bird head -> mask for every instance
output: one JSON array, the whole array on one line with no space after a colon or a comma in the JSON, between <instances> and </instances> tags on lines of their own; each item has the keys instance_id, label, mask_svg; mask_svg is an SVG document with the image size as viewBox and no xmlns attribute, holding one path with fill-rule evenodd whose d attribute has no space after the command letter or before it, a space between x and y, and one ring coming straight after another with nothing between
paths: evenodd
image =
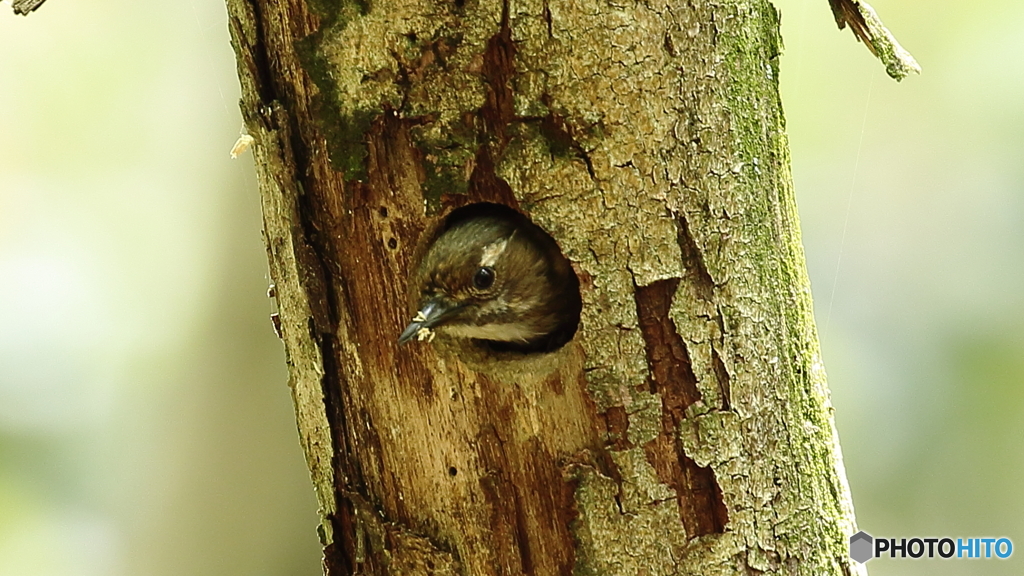
<instances>
[{"instance_id":1,"label":"bird head","mask_svg":"<svg viewBox=\"0 0 1024 576\"><path fill-rule=\"evenodd\" d=\"M412 340L431 340L435 332L455 337L510 344L526 349L548 349L559 346L572 337L579 319L579 294L578 281L568 262L548 235L524 218L489 215L465 219L453 224L435 240L428 250L414 278L419 294L417 312L399 338L400 344ZM561 341L552 347L552 337Z\"/></svg>"}]
</instances>

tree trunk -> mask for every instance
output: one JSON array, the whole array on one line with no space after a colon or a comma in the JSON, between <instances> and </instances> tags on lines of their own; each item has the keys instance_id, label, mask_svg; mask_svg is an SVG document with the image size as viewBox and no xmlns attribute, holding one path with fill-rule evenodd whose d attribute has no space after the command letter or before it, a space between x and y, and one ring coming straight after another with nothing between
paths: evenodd
<instances>
[{"instance_id":1,"label":"tree trunk","mask_svg":"<svg viewBox=\"0 0 1024 576\"><path fill-rule=\"evenodd\" d=\"M476 575L847 574L853 571L845 540L853 531L853 517L814 327L778 91L778 13L764 0L641 2L606 0L390 0L228 0L248 131L254 138L268 250L302 442L320 503L326 574L449 574ZM412 315L408 280L447 212L472 202L496 202L518 209L551 234L577 270L584 304L580 328L571 344L549 354L497 353L454 340L398 346L396 338Z\"/></svg>"}]
</instances>

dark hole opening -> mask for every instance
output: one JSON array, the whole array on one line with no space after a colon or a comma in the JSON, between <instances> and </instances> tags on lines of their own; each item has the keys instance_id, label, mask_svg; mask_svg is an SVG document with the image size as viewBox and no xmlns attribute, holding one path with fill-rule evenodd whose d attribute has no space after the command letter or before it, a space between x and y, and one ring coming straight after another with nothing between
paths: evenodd
<instances>
[{"instance_id":1,"label":"dark hole opening","mask_svg":"<svg viewBox=\"0 0 1024 576\"><path fill-rule=\"evenodd\" d=\"M526 246L540 254L542 277L531 279L528 274L534 274L534 270L512 270L515 280L506 284L511 292L500 296L510 301L530 300L540 302L534 307L503 318L498 322L523 326L523 334L541 325L546 327L534 336L511 340L481 338L476 341L494 352L540 353L555 351L571 341L578 328L582 304L579 281L574 269L552 236L534 223L525 215L507 206L493 203L474 203L454 210L446 217L443 225L431 245L439 241L447 232L476 220L497 222L499 226L513 228L515 243L509 245L511 249L526 250Z\"/></svg>"}]
</instances>

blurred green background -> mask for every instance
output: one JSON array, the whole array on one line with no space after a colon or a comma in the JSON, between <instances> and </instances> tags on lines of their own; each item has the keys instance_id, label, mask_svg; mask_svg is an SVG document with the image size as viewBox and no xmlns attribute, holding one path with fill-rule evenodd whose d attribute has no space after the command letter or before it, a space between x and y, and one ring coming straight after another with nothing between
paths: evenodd
<instances>
[{"instance_id":1,"label":"blurred green background","mask_svg":"<svg viewBox=\"0 0 1024 576\"><path fill-rule=\"evenodd\" d=\"M227 153L239 133L238 89L222 0L50 2L27 18L12 16L9 3L0 4L0 574L5 576L312 575L320 573L314 499L295 432L280 342L272 335L258 197L249 154L232 162ZM836 31L826 0L779 0L786 46L781 75L797 192L822 344L860 527L878 536L1007 536L1024 545L1024 214L1024 3L1014 0L968 2L876 0L874 7L925 70L897 85L848 31ZM1021 574L1023 551L1007 561L871 561L871 574Z\"/></svg>"}]
</instances>

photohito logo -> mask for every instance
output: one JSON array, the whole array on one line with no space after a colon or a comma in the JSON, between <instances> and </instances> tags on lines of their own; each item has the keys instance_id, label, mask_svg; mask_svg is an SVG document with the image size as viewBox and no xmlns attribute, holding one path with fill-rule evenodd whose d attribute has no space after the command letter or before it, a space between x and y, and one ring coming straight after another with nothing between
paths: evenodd
<instances>
[{"instance_id":1,"label":"photohito logo","mask_svg":"<svg viewBox=\"0 0 1024 576\"><path fill-rule=\"evenodd\" d=\"M1013 553L1013 542L1008 538L920 538L874 538L863 530L850 537L850 557L861 564L888 553L890 558L937 558L946 559L959 558L970 559L989 558L1008 559Z\"/></svg>"}]
</instances>

